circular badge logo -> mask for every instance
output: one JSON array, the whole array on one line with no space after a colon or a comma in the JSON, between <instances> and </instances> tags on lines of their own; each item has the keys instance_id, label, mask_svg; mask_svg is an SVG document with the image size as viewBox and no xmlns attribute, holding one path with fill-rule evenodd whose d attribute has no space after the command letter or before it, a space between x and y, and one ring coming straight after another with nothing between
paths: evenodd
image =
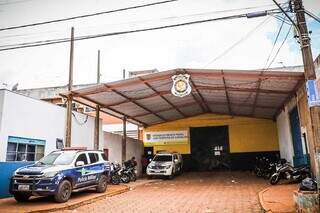
<instances>
[{"instance_id":1,"label":"circular badge logo","mask_svg":"<svg viewBox=\"0 0 320 213\"><path fill-rule=\"evenodd\" d=\"M183 97L189 95L191 91L191 87L189 83L189 81L190 75L186 74L178 74L180 75L176 75L172 76L173 83L171 91L173 95L177 96L178 97Z\"/></svg>"}]
</instances>

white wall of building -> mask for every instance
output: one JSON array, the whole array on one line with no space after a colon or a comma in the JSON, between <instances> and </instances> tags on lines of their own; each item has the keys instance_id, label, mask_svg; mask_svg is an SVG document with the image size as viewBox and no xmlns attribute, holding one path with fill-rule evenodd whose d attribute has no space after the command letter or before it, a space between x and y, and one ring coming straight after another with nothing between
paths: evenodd
<instances>
[{"instance_id":1,"label":"white wall of building","mask_svg":"<svg viewBox=\"0 0 320 213\"><path fill-rule=\"evenodd\" d=\"M115 134L107 132L104 132L104 147L109 150L109 161L112 162L116 162L121 163L122 161L122 136L120 135ZM126 160L128 160L132 158L130 157L135 157L138 164L137 168L138 174L141 174L142 169L141 162L141 158L143 154L144 151L142 142L138 140L130 138L127 137L126 148L127 152L126 153Z\"/></svg>"},{"instance_id":2,"label":"white wall of building","mask_svg":"<svg viewBox=\"0 0 320 213\"><path fill-rule=\"evenodd\" d=\"M289 114L287 108L281 112L277 118L277 126L278 132L279 146L281 158L283 158L287 160L292 166L293 164L293 158L294 154L292 138L290 127Z\"/></svg>"},{"instance_id":3,"label":"white wall of building","mask_svg":"<svg viewBox=\"0 0 320 213\"><path fill-rule=\"evenodd\" d=\"M56 149L56 139L59 138L64 140L65 136L66 114L66 109L50 103L20 95L10 91L4 90L0 90L0 161L5 161L6 159L7 141L9 136L13 136L36 139L41 139L46 141L45 154L47 154ZM94 118L77 112L73 112L74 116L72 118L72 137L71 146L82 146L91 149L93 148L94 134ZM100 125L100 148L103 149L103 140L102 125Z\"/></svg>"}]
</instances>

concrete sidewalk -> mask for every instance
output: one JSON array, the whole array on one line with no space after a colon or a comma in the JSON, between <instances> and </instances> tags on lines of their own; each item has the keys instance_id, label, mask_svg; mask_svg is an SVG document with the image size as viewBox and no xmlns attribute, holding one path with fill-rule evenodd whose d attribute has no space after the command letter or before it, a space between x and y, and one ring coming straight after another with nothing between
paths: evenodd
<instances>
[{"instance_id":1,"label":"concrete sidewalk","mask_svg":"<svg viewBox=\"0 0 320 213\"><path fill-rule=\"evenodd\" d=\"M293 197L294 191L298 190L298 184L282 184L278 185L270 186L259 192L259 200L262 207L266 212L284 213L295 212L294 200Z\"/></svg>"},{"instance_id":2,"label":"concrete sidewalk","mask_svg":"<svg viewBox=\"0 0 320 213\"><path fill-rule=\"evenodd\" d=\"M10 213L33 212L46 212L59 211L69 209L74 209L80 206L92 203L99 200L129 191L141 185L152 182L158 181L160 180L152 180L140 179L135 182L124 185L123 184L119 185L108 185L108 190L104 193L97 193L93 191L88 191L73 193L69 201L65 203L55 203L52 198L48 197L34 197L30 199L30 201L22 203L17 203L14 198L10 198L0 199L0 212Z\"/></svg>"}]
</instances>

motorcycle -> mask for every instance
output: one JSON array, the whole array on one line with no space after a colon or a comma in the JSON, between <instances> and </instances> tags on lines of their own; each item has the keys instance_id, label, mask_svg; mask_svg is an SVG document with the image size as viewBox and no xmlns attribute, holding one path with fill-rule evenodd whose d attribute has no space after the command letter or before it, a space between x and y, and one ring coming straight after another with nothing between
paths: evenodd
<instances>
[{"instance_id":1,"label":"motorcycle","mask_svg":"<svg viewBox=\"0 0 320 213\"><path fill-rule=\"evenodd\" d=\"M117 185L121 183L119 182L128 183L130 182L130 177L127 173L123 168L121 168L120 164L115 163L111 163L111 169L110 178L110 182L115 185Z\"/></svg>"},{"instance_id":2,"label":"motorcycle","mask_svg":"<svg viewBox=\"0 0 320 213\"><path fill-rule=\"evenodd\" d=\"M270 184L274 185L278 183L281 179L293 181L301 181L306 178L311 176L310 171L308 167L300 167L296 168L292 166L288 163L284 163L286 164L278 164L276 167L276 171L270 178Z\"/></svg>"},{"instance_id":3,"label":"motorcycle","mask_svg":"<svg viewBox=\"0 0 320 213\"><path fill-rule=\"evenodd\" d=\"M278 162L272 161L268 158L264 157L258 158L260 157L256 157L256 164L254 168L254 173L255 173L257 177L264 177L265 179L269 179L273 173L274 174L276 171L276 166L280 164L281 165L287 162L286 161L285 159L280 159Z\"/></svg>"},{"instance_id":4,"label":"motorcycle","mask_svg":"<svg viewBox=\"0 0 320 213\"><path fill-rule=\"evenodd\" d=\"M135 182L137 179L136 172L137 174L136 168L136 164L134 164L130 161L126 161L125 163L124 161L124 173L125 173L130 177L130 181L131 181Z\"/></svg>"}]
</instances>

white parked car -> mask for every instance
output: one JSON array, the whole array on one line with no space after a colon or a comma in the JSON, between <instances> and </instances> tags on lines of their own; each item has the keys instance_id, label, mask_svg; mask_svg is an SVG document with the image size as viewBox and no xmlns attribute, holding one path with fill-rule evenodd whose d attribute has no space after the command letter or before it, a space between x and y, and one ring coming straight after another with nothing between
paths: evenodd
<instances>
[{"instance_id":1,"label":"white parked car","mask_svg":"<svg viewBox=\"0 0 320 213\"><path fill-rule=\"evenodd\" d=\"M171 179L174 175L181 174L183 166L183 162L181 154L174 152L175 153L165 152L160 152L162 153L157 153L149 164L147 168L147 175L152 177L153 176L163 176L167 177Z\"/></svg>"}]
</instances>

